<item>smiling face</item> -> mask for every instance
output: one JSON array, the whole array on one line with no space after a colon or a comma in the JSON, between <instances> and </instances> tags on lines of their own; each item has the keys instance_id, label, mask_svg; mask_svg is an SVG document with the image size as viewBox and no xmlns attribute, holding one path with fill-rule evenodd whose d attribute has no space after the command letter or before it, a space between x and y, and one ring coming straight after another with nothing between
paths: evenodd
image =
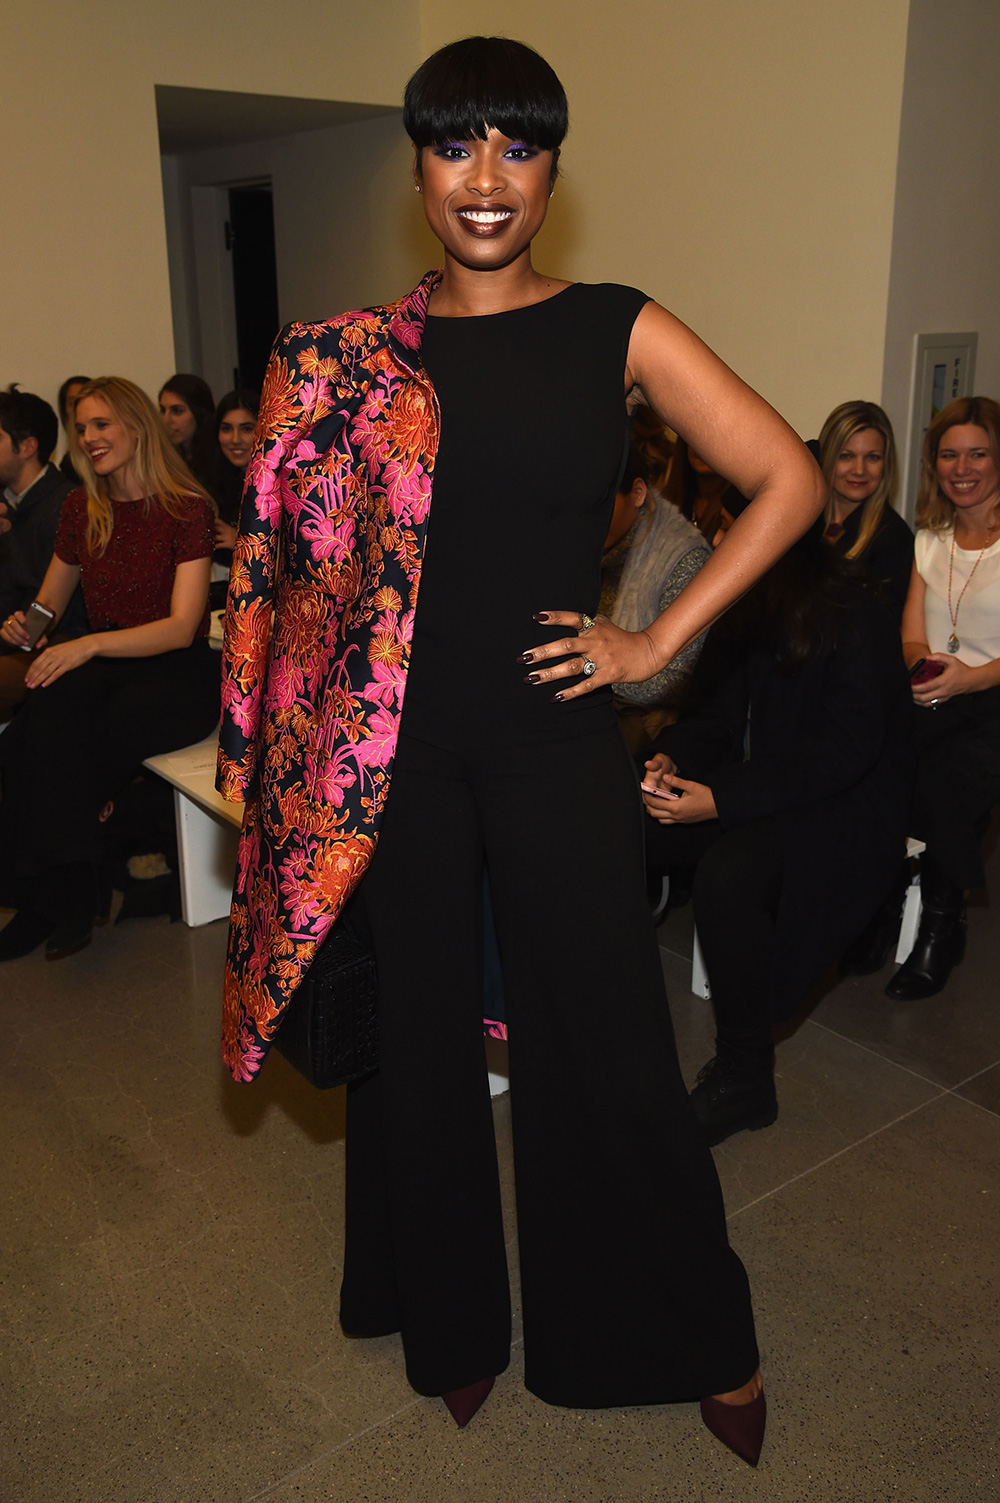
<instances>
[{"instance_id":1,"label":"smiling face","mask_svg":"<svg viewBox=\"0 0 1000 1503\"><path fill-rule=\"evenodd\" d=\"M159 398L159 411L170 442L177 447L194 437L197 427L197 419L188 404L177 394L165 388Z\"/></svg>"},{"instance_id":2,"label":"smiling face","mask_svg":"<svg viewBox=\"0 0 1000 1503\"><path fill-rule=\"evenodd\" d=\"M245 409L239 408L227 412L223 417L218 430L218 442L224 456L236 468L245 469L249 460L256 421L252 413Z\"/></svg>"},{"instance_id":3,"label":"smiling face","mask_svg":"<svg viewBox=\"0 0 1000 1503\"><path fill-rule=\"evenodd\" d=\"M832 483L835 498L845 505L853 507L867 501L876 491L883 477L885 466L885 438L875 429L870 428L857 431L847 439L835 462Z\"/></svg>"},{"instance_id":4,"label":"smiling face","mask_svg":"<svg viewBox=\"0 0 1000 1503\"><path fill-rule=\"evenodd\" d=\"M997 458L990 446L989 436L985 429L973 424L950 426L941 437L935 467L938 484L943 495L959 510L968 513L978 507L989 508L997 501L1000 484L1000 469Z\"/></svg>"},{"instance_id":5,"label":"smiling face","mask_svg":"<svg viewBox=\"0 0 1000 1503\"><path fill-rule=\"evenodd\" d=\"M96 394L79 400L76 405L75 426L79 444L88 457L96 474L106 479L115 476L123 479L131 464L138 448L138 435L123 424L103 398Z\"/></svg>"},{"instance_id":6,"label":"smiling face","mask_svg":"<svg viewBox=\"0 0 1000 1503\"><path fill-rule=\"evenodd\" d=\"M415 177L423 195L426 218L445 248L446 254L465 267L484 271L507 266L529 252L530 243L543 222L552 188L553 153L510 138L491 128L485 140L450 141L418 150Z\"/></svg>"}]
</instances>

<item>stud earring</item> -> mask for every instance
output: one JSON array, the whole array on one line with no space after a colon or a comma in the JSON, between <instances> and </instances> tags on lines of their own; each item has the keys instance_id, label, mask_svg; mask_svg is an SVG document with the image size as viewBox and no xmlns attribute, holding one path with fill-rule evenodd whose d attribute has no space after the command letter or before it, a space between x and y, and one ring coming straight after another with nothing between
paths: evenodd
<instances>
[{"instance_id":1,"label":"stud earring","mask_svg":"<svg viewBox=\"0 0 1000 1503\"><path fill-rule=\"evenodd\" d=\"M419 194L422 190L420 185L415 183L414 186L414 190Z\"/></svg>"}]
</instances>

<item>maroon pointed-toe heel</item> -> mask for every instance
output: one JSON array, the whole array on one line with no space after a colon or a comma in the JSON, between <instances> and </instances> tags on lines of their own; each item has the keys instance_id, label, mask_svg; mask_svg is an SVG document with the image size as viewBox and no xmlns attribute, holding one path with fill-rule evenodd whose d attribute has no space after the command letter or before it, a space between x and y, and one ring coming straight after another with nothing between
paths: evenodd
<instances>
[{"instance_id":1,"label":"maroon pointed-toe heel","mask_svg":"<svg viewBox=\"0 0 1000 1503\"><path fill-rule=\"evenodd\" d=\"M752 1466L757 1467L762 1447L766 1422L766 1401L763 1388L752 1401L742 1404L730 1404L711 1397L702 1398L700 1406L702 1419L709 1431L738 1456Z\"/></svg>"},{"instance_id":2,"label":"maroon pointed-toe heel","mask_svg":"<svg viewBox=\"0 0 1000 1503\"><path fill-rule=\"evenodd\" d=\"M461 1388L446 1392L441 1396L457 1425L461 1428L465 1427L482 1405L494 1386L495 1378L491 1376Z\"/></svg>"}]
</instances>

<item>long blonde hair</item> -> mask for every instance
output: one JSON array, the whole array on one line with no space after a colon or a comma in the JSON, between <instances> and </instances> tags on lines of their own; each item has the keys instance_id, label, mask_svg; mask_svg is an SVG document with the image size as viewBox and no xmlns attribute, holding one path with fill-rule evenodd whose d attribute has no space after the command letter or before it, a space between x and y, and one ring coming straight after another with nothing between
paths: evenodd
<instances>
[{"instance_id":1,"label":"long blonde hair","mask_svg":"<svg viewBox=\"0 0 1000 1503\"><path fill-rule=\"evenodd\" d=\"M192 499L201 498L215 506L208 493L194 477L166 435L161 419L148 395L138 386L124 377L105 376L88 381L77 394L75 404L91 396L99 397L107 404L115 418L137 437L137 446L134 461L138 482L143 496L155 499L170 516L180 519L190 516ZM69 445L74 467L81 478L87 497L86 545L92 557L103 555L113 531L113 508L104 478L96 474L87 453L80 444L75 422L71 419L69 426Z\"/></svg>"},{"instance_id":2,"label":"long blonde hair","mask_svg":"<svg viewBox=\"0 0 1000 1503\"><path fill-rule=\"evenodd\" d=\"M828 525L834 520L833 482L836 464L847 442L858 432L873 429L882 436L885 446L883 474L874 492L863 504L858 536L846 556L853 559L863 555L878 530L886 507L894 502L898 484L898 465L893 431L889 417L879 405L868 402L855 400L842 403L830 413L823 426L819 439L821 467L829 490L824 522Z\"/></svg>"},{"instance_id":3,"label":"long blonde hair","mask_svg":"<svg viewBox=\"0 0 1000 1503\"><path fill-rule=\"evenodd\" d=\"M977 426L986 431L995 463L1000 464L1000 404L988 397L974 396L957 399L942 409L927 428L922 449L920 479L916 509L916 527L940 533L950 530L954 523L954 505L942 493L937 481L936 464L941 442L949 427L970 425Z\"/></svg>"}]
</instances>

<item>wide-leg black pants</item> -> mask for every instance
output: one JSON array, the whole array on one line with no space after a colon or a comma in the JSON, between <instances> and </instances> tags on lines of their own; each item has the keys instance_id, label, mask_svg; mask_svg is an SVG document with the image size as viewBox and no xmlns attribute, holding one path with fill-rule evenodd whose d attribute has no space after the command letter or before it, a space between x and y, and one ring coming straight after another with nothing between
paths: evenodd
<instances>
[{"instance_id":1,"label":"wide-leg black pants","mask_svg":"<svg viewBox=\"0 0 1000 1503\"><path fill-rule=\"evenodd\" d=\"M203 638L187 648L146 658L95 658L43 688L35 689L0 741L2 793L0 800L0 885L12 902L19 902L19 886L57 867L98 860L101 853L99 814L103 804L120 790L148 756L181 748L207 736L219 719L220 659Z\"/></svg>"},{"instance_id":2,"label":"wide-leg black pants","mask_svg":"<svg viewBox=\"0 0 1000 1503\"><path fill-rule=\"evenodd\" d=\"M348 1091L347 1238L340 1319L352 1335L401 1330L410 1382L422 1393L437 1394L503 1370L509 1359L510 1307L493 1126L482 1035L482 869L487 866L501 956L510 1036L511 1097L527 1387L547 1402L580 1407L680 1401L741 1386L758 1363L747 1278L728 1242L718 1178L680 1077L658 952L644 894L641 808L628 753L615 726L574 739L463 755L401 736L380 844L362 889L379 967L381 1071Z\"/></svg>"}]
</instances>

